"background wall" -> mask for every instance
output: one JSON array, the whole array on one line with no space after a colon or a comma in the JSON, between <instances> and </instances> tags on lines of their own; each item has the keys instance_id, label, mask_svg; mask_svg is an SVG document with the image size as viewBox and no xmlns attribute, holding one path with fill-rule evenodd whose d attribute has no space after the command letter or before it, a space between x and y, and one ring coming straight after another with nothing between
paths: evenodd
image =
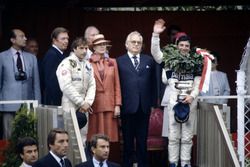
<instances>
[{"instance_id":1,"label":"background wall","mask_svg":"<svg viewBox=\"0 0 250 167\"><path fill-rule=\"evenodd\" d=\"M84 29L90 25L95 25L104 34L106 38L111 40L112 47L110 51L111 57L118 57L126 52L124 44L127 34L135 30L140 31L144 38L144 52L150 54L150 42L154 21L159 18L163 18L167 23L167 25L174 24L178 25L191 36L194 45L199 47L217 51L221 56L221 62L219 66L219 69L227 73L229 78L231 89L231 94L236 94L235 87L236 74L235 70L238 69L242 54L250 33L250 24L249 20L250 16L250 12L246 11L224 11L218 12L214 11L204 12L88 12L80 9L64 8L26 8L20 8L4 9L2 13L2 32L0 49L3 50L9 47L8 33L10 29L18 27L22 29L28 37L34 37L38 40L40 47L39 57L42 57L50 45L50 34L53 29L58 26L66 27L70 32L70 38L71 42L75 37L84 35ZM166 32L160 36L162 45L165 45L167 41L167 37ZM233 109L232 118L235 126L236 114Z\"/></svg>"}]
</instances>

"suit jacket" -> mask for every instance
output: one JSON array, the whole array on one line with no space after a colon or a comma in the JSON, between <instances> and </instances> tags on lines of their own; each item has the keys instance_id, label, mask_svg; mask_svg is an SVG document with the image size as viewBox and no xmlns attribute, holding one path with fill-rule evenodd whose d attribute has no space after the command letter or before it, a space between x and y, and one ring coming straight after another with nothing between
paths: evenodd
<instances>
[{"instance_id":1,"label":"suit jacket","mask_svg":"<svg viewBox=\"0 0 250 167\"><path fill-rule=\"evenodd\" d=\"M137 110L140 104L144 113L150 113L151 109L150 109L153 105L153 99L157 99L155 97L156 91L154 83L156 82L155 71L155 63L151 56L140 54L140 57L139 72L136 71L131 60L127 54L124 55L117 58L117 62L119 71L119 75L120 79L122 96L122 110L121 114L128 114L135 113Z\"/></svg>"},{"instance_id":2,"label":"suit jacket","mask_svg":"<svg viewBox=\"0 0 250 167\"><path fill-rule=\"evenodd\" d=\"M77 165L74 167L94 167L93 160L89 160L89 161L84 162ZM108 167L120 167L120 165L119 164L108 161L107 162Z\"/></svg>"},{"instance_id":3,"label":"suit jacket","mask_svg":"<svg viewBox=\"0 0 250 167\"><path fill-rule=\"evenodd\" d=\"M37 60L35 56L27 52L22 52L23 61L24 67L24 69L27 75L27 79L22 81L19 81L15 80L15 72L18 72L11 49L6 50L0 53L0 101L5 100L37 100L40 102L41 98L40 89L40 85L38 69ZM4 104L0 105L0 111L15 111L19 109L20 105L21 104L2 105Z\"/></svg>"},{"instance_id":4,"label":"suit jacket","mask_svg":"<svg viewBox=\"0 0 250 167\"><path fill-rule=\"evenodd\" d=\"M49 152L47 155L35 162L36 163L32 166L35 167L61 167L61 166L56 160ZM66 167L72 167L71 163L68 159L64 159Z\"/></svg>"},{"instance_id":5,"label":"suit jacket","mask_svg":"<svg viewBox=\"0 0 250 167\"><path fill-rule=\"evenodd\" d=\"M102 80L97 68L97 62L96 64L97 59L97 55L92 55L90 61L94 70L94 75L96 82L96 94L94 102L92 107L95 112L110 111L114 111L115 105L121 105L121 94L119 77L117 64L116 60L111 58L104 60L104 79Z\"/></svg>"},{"instance_id":6,"label":"suit jacket","mask_svg":"<svg viewBox=\"0 0 250 167\"><path fill-rule=\"evenodd\" d=\"M210 77L209 90L205 93L201 92L201 95L204 96L229 96L230 94L230 88L227 76L227 74L223 72L219 71L215 70L217 71L212 71ZM209 103L222 104L226 104L228 100L226 99L205 99L204 101Z\"/></svg>"},{"instance_id":7,"label":"suit jacket","mask_svg":"<svg viewBox=\"0 0 250 167\"><path fill-rule=\"evenodd\" d=\"M64 55L59 52L56 48L52 47L47 51L47 52L44 57L41 66L41 80L43 99L42 103L48 105L55 105L60 106L61 104L62 93L60 89L56 74L56 71L58 66L65 57Z\"/></svg>"}]
</instances>

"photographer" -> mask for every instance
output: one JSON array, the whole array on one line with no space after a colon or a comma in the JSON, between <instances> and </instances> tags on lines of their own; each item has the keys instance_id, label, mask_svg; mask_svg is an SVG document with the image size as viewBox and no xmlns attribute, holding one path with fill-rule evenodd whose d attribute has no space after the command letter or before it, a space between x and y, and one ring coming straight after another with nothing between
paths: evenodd
<instances>
[{"instance_id":1,"label":"photographer","mask_svg":"<svg viewBox=\"0 0 250 167\"><path fill-rule=\"evenodd\" d=\"M13 45L9 49L0 53L0 101L13 100L38 100L40 104L41 97L40 92L40 86L38 69L36 56L22 50L26 45L26 41L27 39L23 31L19 29L12 29L10 33L10 41ZM3 116L3 132L3 139L9 139L11 133L12 121L14 117L15 113L19 108L21 104L2 104L0 107L0 111Z\"/></svg>"}]
</instances>

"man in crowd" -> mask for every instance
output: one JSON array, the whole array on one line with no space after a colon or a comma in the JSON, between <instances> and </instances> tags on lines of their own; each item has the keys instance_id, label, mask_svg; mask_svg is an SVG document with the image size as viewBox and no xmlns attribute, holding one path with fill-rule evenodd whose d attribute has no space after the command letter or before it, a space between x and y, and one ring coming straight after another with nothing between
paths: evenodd
<instances>
[{"instance_id":1,"label":"man in crowd","mask_svg":"<svg viewBox=\"0 0 250 167\"><path fill-rule=\"evenodd\" d=\"M29 38L27 41L26 45L24 49L24 50L33 54L36 56L38 55L39 47L37 40L34 38Z\"/></svg>"},{"instance_id":2,"label":"man in crowd","mask_svg":"<svg viewBox=\"0 0 250 167\"><path fill-rule=\"evenodd\" d=\"M0 53L0 101L17 100L37 100L40 102L41 98L40 91L40 85L38 69L37 60L35 56L27 52L23 51L23 49L26 45L26 41L27 39L23 31L19 29L12 29L10 33L10 37L11 47L7 50ZM15 115L15 112L20 108L20 104L0 104L0 111L3 115L3 120L0 122L3 122L3 138L9 139L11 134L12 121Z\"/></svg>"},{"instance_id":3,"label":"man in crowd","mask_svg":"<svg viewBox=\"0 0 250 167\"><path fill-rule=\"evenodd\" d=\"M91 49L92 47L92 43L95 35L99 34L99 30L94 26L89 26L85 29L84 38L87 40L88 44L89 48L88 48L86 57L85 58L86 60L90 59L90 58L93 53Z\"/></svg>"},{"instance_id":4,"label":"man in crowd","mask_svg":"<svg viewBox=\"0 0 250 167\"><path fill-rule=\"evenodd\" d=\"M72 42L70 56L64 59L60 64L56 72L60 87L63 93L62 102L62 106L65 111L69 111L70 108L73 108L79 112L85 113L88 118L88 112L92 113L91 106L94 100L95 96L96 87L93 68L89 62L85 58L87 52L88 46L86 40L82 38L78 38ZM82 135L83 141L85 144L88 127L86 124L82 131Z\"/></svg>"},{"instance_id":5,"label":"man in crowd","mask_svg":"<svg viewBox=\"0 0 250 167\"><path fill-rule=\"evenodd\" d=\"M17 150L20 156L23 161L20 167L32 167L32 166L38 159L38 145L36 141L36 140L31 137L25 137L21 139L20 139L17 145Z\"/></svg>"},{"instance_id":6,"label":"man in crowd","mask_svg":"<svg viewBox=\"0 0 250 167\"><path fill-rule=\"evenodd\" d=\"M117 164L109 161L108 160L110 150L110 146L109 139L106 135L100 134L95 134L97 135L93 135L90 142L91 144L91 149L93 153L93 157L92 159L80 164L76 165L76 167L119 167L121 166Z\"/></svg>"},{"instance_id":7,"label":"man in crowd","mask_svg":"<svg viewBox=\"0 0 250 167\"><path fill-rule=\"evenodd\" d=\"M65 57L64 52L67 48L68 47L69 39L68 30L62 27L58 27L53 30L53 31L51 35L52 45L45 55L42 61L41 68L41 80L42 82L41 87L42 85L43 102L41 103L48 105L53 105L60 106L61 104L62 93L59 87L58 80L57 81L56 71L58 66Z\"/></svg>"},{"instance_id":8,"label":"man in crowd","mask_svg":"<svg viewBox=\"0 0 250 167\"><path fill-rule=\"evenodd\" d=\"M62 129L60 129L56 128L51 130L48 135L47 142L49 153L45 156L38 160L33 166L34 167L70 167L72 166L70 161L65 157L69 148L69 139L68 132Z\"/></svg>"}]
</instances>

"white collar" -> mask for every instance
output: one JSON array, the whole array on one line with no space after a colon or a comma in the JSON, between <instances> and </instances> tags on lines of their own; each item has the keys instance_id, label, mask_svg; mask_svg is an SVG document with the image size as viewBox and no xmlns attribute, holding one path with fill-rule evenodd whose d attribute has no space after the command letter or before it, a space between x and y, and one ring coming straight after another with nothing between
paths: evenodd
<instances>
[{"instance_id":1,"label":"white collar","mask_svg":"<svg viewBox=\"0 0 250 167\"><path fill-rule=\"evenodd\" d=\"M100 161L98 161L93 155L93 160L94 166L99 166ZM104 160L103 163L103 167L105 167L106 163L107 160Z\"/></svg>"},{"instance_id":2,"label":"white collar","mask_svg":"<svg viewBox=\"0 0 250 167\"><path fill-rule=\"evenodd\" d=\"M19 52L21 56L22 54L22 50L16 50L15 48L11 47L10 49L12 54L15 55L16 55L17 52Z\"/></svg>"},{"instance_id":3,"label":"white collar","mask_svg":"<svg viewBox=\"0 0 250 167\"><path fill-rule=\"evenodd\" d=\"M29 165L23 161L22 165L25 167L31 167L33 166Z\"/></svg>"},{"instance_id":4,"label":"white collar","mask_svg":"<svg viewBox=\"0 0 250 167\"><path fill-rule=\"evenodd\" d=\"M63 51L60 50L56 45L52 44L52 48L53 47L56 49L63 55Z\"/></svg>"},{"instance_id":5,"label":"white collar","mask_svg":"<svg viewBox=\"0 0 250 167\"><path fill-rule=\"evenodd\" d=\"M54 157L57 162L61 165L61 161L60 163L61 159L63 159L66 157L59 158L61 157L59 157L50 150L49 153Z\"/></svg>"},{"instance_id":6,"label":"white collar","mask_svg":"<svg viewBox=\"0 0 250 167\"><path fill-rule=\"evenodd\" d=\"M127 53L131 60L132 59L133 59L134 56L136 56L138 60L139 57L140 59L140 54L134 55L132 53L128 51Z\"/></svg>"}]
</instances>

